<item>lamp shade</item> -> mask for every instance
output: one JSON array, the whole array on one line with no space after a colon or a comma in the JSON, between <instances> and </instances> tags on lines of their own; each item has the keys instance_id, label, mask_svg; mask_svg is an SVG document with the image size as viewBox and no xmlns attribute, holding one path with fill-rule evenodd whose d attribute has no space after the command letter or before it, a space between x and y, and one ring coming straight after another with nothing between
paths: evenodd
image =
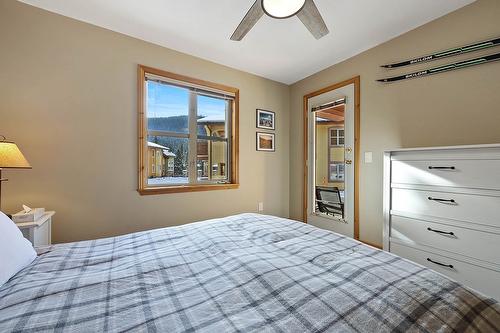
<instances>
[{"instance_id":1,"label":"lamp shade","mask_svg":"<svg viewBox=\"0 0 500 333\"><path fill-rule=\"evenodd\" d=\"M7 141L0 141L0 168L9 168L30 169L31 166L19 149L15 143Z\"/></svg>"}]
</instances>

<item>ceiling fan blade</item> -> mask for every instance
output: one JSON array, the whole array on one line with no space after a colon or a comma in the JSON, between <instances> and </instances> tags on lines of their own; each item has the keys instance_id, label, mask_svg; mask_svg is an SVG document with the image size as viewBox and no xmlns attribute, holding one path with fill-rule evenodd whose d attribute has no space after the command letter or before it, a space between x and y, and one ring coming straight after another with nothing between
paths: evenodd
<instances>
[{"instance_id":1,"label":"ceiling fan blade","mask_svg":"<svg viewBox=\"0 0 500 333\"><path fill-rule=\"evenodd\" d=\"M320 39L321 38L329 33L329 31L320 13L313 0L306 0L305 4L302 10L296 14L297 16L316 39Z\"/></svg>"},{"instance_id":2,"label":"ceiling fan blade","mask_svg":"<svg viewBox=\"0 0 500 333\"><path fill-rule=\"evenodd\" d=\"M261 0L256 0L236 29L230 38L231 40L236 41L241 41L263 15L264 13Z\"/></svg>"}]
</instances>

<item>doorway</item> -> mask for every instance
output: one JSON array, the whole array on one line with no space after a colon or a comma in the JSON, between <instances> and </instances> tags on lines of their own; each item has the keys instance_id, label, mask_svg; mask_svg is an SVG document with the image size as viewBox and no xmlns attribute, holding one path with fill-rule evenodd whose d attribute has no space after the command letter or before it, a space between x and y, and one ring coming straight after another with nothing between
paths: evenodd
<instances>
[{"instance_id":1,"label":"doorway","mask_svg":"<svg viewBox=\"0 0 500 333\"><path fill-rule=\"evenodd\" d=\"M358 76L304 96L304 184L303 195L304 199L303 216L304 222L354 238L359 240L358 207L359 144L360 80Z\"/></svg>"}]
</instances>

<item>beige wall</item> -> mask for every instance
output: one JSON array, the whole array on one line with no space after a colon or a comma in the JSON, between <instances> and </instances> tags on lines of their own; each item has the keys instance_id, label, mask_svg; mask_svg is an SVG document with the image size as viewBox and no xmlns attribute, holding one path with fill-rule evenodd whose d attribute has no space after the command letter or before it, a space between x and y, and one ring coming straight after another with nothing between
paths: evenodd
<instances>
[{"instance_id":1,"label":"beige wall","mask_svg":"<svg viewBox=\"0 0 500 333\"><path fill-rule=\"evenodd\" d=\"M56 210L52 235L56 242L62 242L108 236L152 228L168 226L241 212L256 211L259 200L264 202L265 213L288 216L289 208L289 116L289 87L278 83L70 19L43 11L12 0L2 0L0 6L0 133L17 142L34 168L27 171L6 171L5 175L11 180L4 186L3 208L9 212L16 211L22 203ZM142 197L136 192L137 174L137 136L136 95L137 63L240 88L240 189L219 191L147 196ZM255 111L256 107L276 111L277 130L276 153L255 152Z\"/></svg>"},{"instance_id":2,"label":"beige wall","mask_svg":"<svg viewBox=\"0 0 500 333\"><path fill-rule=\"evenodd\" d=\"M303 95L334 83L339 82L357 75L361 75L361 152L370 151L374 152L372 164L360 164L360 239L379 244L382 240L382 152L386 148L486 143L500 142L500 62L419 79L387 85L376 83L375 79L392 74L378 67L383 64L500 35L500 0L480 0L468 6L341 63L320 72L291 86L291 127L290 158L290 216L299 219L302 213L303 152L302 147L302 99ZM456 60L452 58L439 62L432 62L431 66ZM413 67L404 70L429 67L425 66ZM498 48L487 53L499 52Z\"/></svg>"},{"instance_id":3,"label":"beige wall","mask_svg":"<svg viewBox=\"0 0 500 333\"><path fill-rule=\"evenodd\" d=\"M328 130L328 126L322 125L316 125L316 150L315 154L316 158L316 168L315 172L317 185L327 185L328 183Z\"/></svg>"},{"instance_id":4,"label":"beige wall","mask_svg":"<svg viewBox=\"0 0 500 333\"><path fill-rule=\"evenodd\" d=\"M3 207L12 213L23 203L57 210L53 235L56 242L94 238L177 224L245 211L255 211L259 201L265 202L265 213L301 218L302 212L302 95L356 75L361 75L361 150L374 152L373 164L361 164L360 183L360 233L363 240L380 244L382 236L382 151L387 148L500 142L500 64L496 63L389 85L378 84L373 80L388 75L378 65L499 35L500 0L482 0L294 84L290 87L258 77L53 14L10 0L0 1L0 132L18 143L33 166L33 170L5 172L11 180L4 187ZM240 126L240 189L236 190L142 197L136 193L136 67L139 63L236 87L241 91ZM269 109L277 112L277 153L255 152L255 108ZM447 63L450 59L432 64Z\"/></svg>"}]
</instances>

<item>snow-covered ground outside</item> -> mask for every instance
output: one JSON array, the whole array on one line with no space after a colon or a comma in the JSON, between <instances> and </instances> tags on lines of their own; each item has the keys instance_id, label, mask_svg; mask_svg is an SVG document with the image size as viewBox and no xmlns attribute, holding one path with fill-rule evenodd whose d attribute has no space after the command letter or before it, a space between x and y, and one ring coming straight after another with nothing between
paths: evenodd
<instances>
[{"instance_id":1,"label":"snow-covered ground outside","mask_svg":"<svg viewBox=\"0 0 500 333\"><path fill-rule=\"evenodd\" d=\"M148 179L148 185L156 185L175 184L187 184L188 182L188 178L186 177L161 177L157 178L152 178Z\"/></svg>"}]
</instances>

